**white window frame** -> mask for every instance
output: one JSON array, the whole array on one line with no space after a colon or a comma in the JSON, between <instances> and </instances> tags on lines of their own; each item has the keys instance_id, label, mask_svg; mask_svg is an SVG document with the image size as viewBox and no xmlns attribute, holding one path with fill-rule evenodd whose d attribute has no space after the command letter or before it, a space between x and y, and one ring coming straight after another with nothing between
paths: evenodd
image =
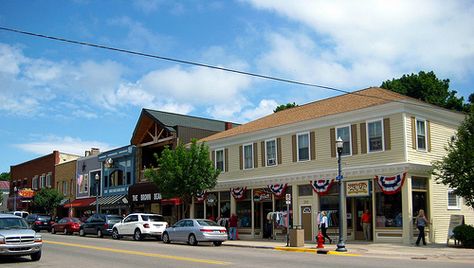
<instances>
[{"instance_id":1,"label":"white window frame","mask_svg":"<svg viewBox=\"0 0 474 268\"><path fill-rule=\"evenodd\" d=\"M52 172L50 172L46 174L46 181L45 183L47 188L51 188L52 180Z\"/></svg>"},{"instance_id":2,"label":"white window frame","mask_svg":"<svg viewBox=\"0 0 474 268\"><path fill-rule=\"evenodd\" d=\"M62 192L64 196L67 196L68 194L68 181L66 180L62 182Z\"/></svg>"},{"instance_id":3,"label":"white window frame","mask_svg":"<svg viewBox=\"0 0 474 268\"><path fill-rule=\"evenodd\" d=\"M273 167L278 165L278 147L277 140L278 139L275 138L271 139L265 140L265 166L268 167ZM267 151L267 143L273 141L275 144L275 156L274 163L273 165L269 165L269 161Z\"/></svg>"},{"instance_id":4,"label":"white window frame","mask_svg":"<svg viewBox=\"0 0 474 268\"><path fill-rule=\"evenodd\" d=\"M249 143L247 144L243 144L242 149L243 165L243 169L246 170L253 169L254 167L254 152L253 143ZM246 146L251 146L251 167L246 167L245 156L245 147L248 147Z\"/></svg>"},{"instance_id":5,"label":"white window frame","mask_svg":"<svg viewBox=\"0 0 474 268\"><path fill-rule=\"evenodd\" d=\"M347 128L349 129L349 154L341 154L341 158L342 157L352 156L352 134L351 125L343 125L335 128L335 140L339 139L338 138L338 129ZM331 146L336 146L335 144Z\"/></svg>"},{"instance_id":6,"label":"white window frame","mask_svg":"<svg viewBox=\"0 0 474 268\"><path fill-rule=\"evenodd\" d=\"M384 130L384 123L383 118L378 118L380 119L375 119L366 121L366 134L367 152L369 153L373 153L384 152L385 150ZM381 140L382 145L382 149L381 150L373 151L370 150L370 144L369 125L370 123L374 123L375 122L380 122L381 124L381 131L382 131L381 135L382 141Z\"/></svg>"},{"instance_id":7,"label":"white window frame","mask_svg":"<svg viewBox=\"0 0 474 268\"><path fill-rule=\"evenodd\" d=\"M223 165L222 166L222 170L219 172L224 173L225 171L225 149L223 148L219 148L221 149L216 149L214 153L215 153L214 160L215 160L214 165L216 170L218 169L217 166L217 152L222 152L222 161Z\"/></svg>"},{"instance_id":8,"label":"white window frame","mask_svg":"<svg viewBox=\"0 0 474 268\"><path fill-rule=\"evenodd\" d=\"M311 160L311 139L310 134L311 133L307 132L296 133L296 144L297 158L297 162L306 162ZM299 151L299 136L303 136L301 135L307 135L308 137L308 159L306 160L300 160Z\"/></svg>"},{"instance_id":9,"label":"white window frame","mask_svg":"<svg viewBox=\"0 0 474 268\"><path fill-rule=\"evenodd\" d=\"M415 131L416 149L419 151L426 152L427 150L427 122L425 119L421 118L415 118ZM418 139L418 121L423 122L424 124L424 131L425 145L425 149L419 148Z\"/></svg>"},{"instance_id":10,"label":"white window frame","mask_svg":"<svg viewBox=\"0 0 474 268\"><path fill-rule=\"evenodd\" d=\"M37 190L38 188L38 175L35 175L32 179L32 188L33 190Z\"/></svg>"},{"instance_id":11,"label":"white window frame","mask_svg":"<svg viewBox=\"0 0 474 268\"><path fill-rule=\"evenodd\" d=\"M42 174L40 177L40 184L38 188L40 189L45 188L46 184L46 178L45 174Z\"/></svg>"},{"instance_id":12,"label":"white window frame","mask_svg":"<svg viewBox=\"0 0 474 268\"><path fill-rule=\"evenodd\" d=\"M461 208L461 197L457 195L455 195L456 199L457 206L451 206L449 203L449 196L450 194L454 194L454 189L450 188L449 188L447 192L447 206L448 210L460 210Z\"/></svg>"}]
</instances>

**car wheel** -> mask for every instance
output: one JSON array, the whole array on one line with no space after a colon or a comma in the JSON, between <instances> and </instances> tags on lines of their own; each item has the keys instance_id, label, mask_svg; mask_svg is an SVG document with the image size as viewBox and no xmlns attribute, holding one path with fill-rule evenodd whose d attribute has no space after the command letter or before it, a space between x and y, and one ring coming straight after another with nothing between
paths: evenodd
<instances>
[{"instance_id":1,"label":"car wheel","mask_svg":"<svg viewBox=\"0 0 474 268\"><path fill-rule=\"evenodd\" d=\"M79 235L81 236L85 236L85 232L84 229L80 229L79 231Z\"/></svg>"},{"instance_id":2,"label":"car wheel","mask_svg":"<svg viewBox=\"0 0 474 268\"><path fill-rule=\"evenodd\" d=\"M188 238L188 244L193 245L191 246L196 246L198 243L194 234L190 234Z\"/></svg>"},{"instance_id":3,"label":"car wheel","mask_svg":"<svg viewBox=\"0 0 474 268\"><path fill-rule=\"evenodd\" d=\"M116 239L120 239L120 236L117 229L113 229L112 234L112 238L118 240Z\"/></svg>"},{"instance_id":4,"label":"car wheel","mask_svg":"<svg viewBox=\"0 0 474 268\"><path fill-rule=\"evenodd\" d=\"M168 244L169 243L172 241L169 239L169 237L168 233L164 233L162 236L162 240L163 242Z\"/></svg>"},{"instance_id":5,"label":"car wheel","mask_svg":"<svg viewBox=\"0 0 474 268\"><path fill-rule=\"evenodd\" d=\"M142 239L141 231L138 229L136 229L134 233L133 239L137 241L143 240Z\"/></svg>"},{"instance_id":6,"label":"car wheel","mask_svg":"<svg viewBox=\"0 0 474 268\"><path fill-rule=\"evenodd\" d=\"M32 261L39 261L41 258L41 253L43 252L39 251L30 255Z\"/></svg>"},{"instance_id":7,"label":"car wheel","mask_svg":"<svg viewBox=\"0 0 474 268\"><path fill-rule=\"evenodd\" d=\"M55 228L52 228L51 231L52 234L55 234L56 232Z\"/></svg>"},{"instance_id":8,"label":"car wheel","mask_svg":"<svg viewBox=\"0 0 474 268\"><path fill-rule=\"evenodd\" d=\"M212 243L216 246L221 246L222 245L222 241L215 241Z\"/></svg>"},{"instance_id":9,"label":"car wheel","mask_svg":"<svg viewBox=\"0 0 474 268\"><path fill-rule=\"evenodd\" d=\"M98 238L102 238L103 236L102 230L100 229L98 229L97 232L97 236Z\"/></svg>"}]
</instances>

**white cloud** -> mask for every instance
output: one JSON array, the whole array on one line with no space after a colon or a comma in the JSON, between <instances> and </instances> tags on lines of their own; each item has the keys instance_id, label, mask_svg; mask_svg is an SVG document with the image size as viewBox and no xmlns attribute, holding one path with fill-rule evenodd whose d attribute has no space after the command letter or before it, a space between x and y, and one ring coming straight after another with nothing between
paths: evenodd
<instances>
[{"instance_id":1,"label":"white cloud","mask_svg":"<svg viewBox=\"0 0 474 268\"><path fill-rule=\"evenodd\" d=\"M47 137L43 140L29 143L18 144L14 145L16 147L27 152L33 153L39 155L43 155L51 153L53 150L57 150L61 152L75 154L79 155L83 155L85 150L92 148L100 148L101 151L106 151L111 149L110 145L106 143L95 141L85 141L79 138L69 137L70 136L60 137L52 135Z\"/></svg>"},{"instance_id":2,"label":"white cloud","mask_svg":"<svg viewBox=\"0 0 474 268\"><path fill-rule=\"evenodd\" d=\"M261 100L258 106L254 108L244 110L242 113L242 116L245 120L249 121L257 119L273 113L273 111L278 105L278 103L274 100L268 100L265 99Z\"/></svg>"}]
</instances>

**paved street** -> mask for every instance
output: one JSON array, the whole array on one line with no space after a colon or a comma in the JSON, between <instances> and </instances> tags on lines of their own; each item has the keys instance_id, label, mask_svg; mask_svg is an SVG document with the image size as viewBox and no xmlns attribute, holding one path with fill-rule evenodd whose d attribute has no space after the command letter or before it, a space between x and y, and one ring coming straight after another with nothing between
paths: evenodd
<instances>
[{"instance_id":1,"label":"paved street","mask_svg":"<svg viewBox=\"0 0 474 268\"><path fill-rule=\"evenodd\" d=\"M353 267L401 267L405 266L428 267L472 267L472 263L455 261L441 261L379 258L363 256L356 257L280 251L267 249L261 249L227 246L215 247L208 244L193 247L183 244L173 244L169 245L153 240L142 241L138 242L127 239L116 241L109 238L101 239L90 237L55 235L43 232L44 242L43 256L40 262L33 263L27 258L0 259L1 267L105 267L232 267L336 267L348 266Z\"/></svg>"}]
</instances>

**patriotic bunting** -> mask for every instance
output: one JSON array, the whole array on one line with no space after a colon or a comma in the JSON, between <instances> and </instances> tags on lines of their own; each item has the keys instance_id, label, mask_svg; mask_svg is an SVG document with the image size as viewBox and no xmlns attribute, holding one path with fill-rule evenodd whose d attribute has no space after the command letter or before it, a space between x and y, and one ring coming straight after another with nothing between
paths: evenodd
<instances>
[{"instance_id":1,"label":"patriotic bunting","mask_svg":"<svg viewBox=\"0 0 474 268\"><path fill-rule=\"evenodd\" d=\"M285 192L287 187L287 184L274 184L272 185L267 185L268 189L277 197L278 197L282 196Z\"/></svg>"},{"instance_id":2,"label":"patriotic bunting","mask_svg":"<svg viewBox=\"0 0 474 268\"><path fill-rule=\"evenodd\" d=\"M400 191L403 184L405 180L406 174L406 172L403 172L403 173L388 177L389 176L375 176L375 178L374 178L380 187L383 193L389 195L395 194Z\"/></svg>"},{"instance_id":3,"label":"patriotic bunting","mask_svg":"<svg viewBox=\"0 0 474 268\"><path fill-rule=\"evenodd\" d=\"M247 187L237 187L235 188L231 188L230 190L233 197L238 200L245 198L245 193L247 189Z\"/></svg>"},{"instance_id":4,"label":"patriotic bunting","mask_svg":"<svg viewBox=\"0 0 474 268\"><path fill-rule=\"evenodd\" d=\"M331 187L334 182L334 179L325 179L321 180L318 180L310 181L310 183L312 187L314 192L315 192L319 195L323 195L329 192L329 191Z\"/></svg>"},{"instance_id":5,"label":"patriotic bunting","mask_svg":"<svg viewBox=\"0 0 474 268\"><path fill-rule=\"evenodd\" d=\"M195 196L197 201L198 202L202 202L206 199L207 193L206 191L198 191Z\"/></svg>"}]
</instances>

